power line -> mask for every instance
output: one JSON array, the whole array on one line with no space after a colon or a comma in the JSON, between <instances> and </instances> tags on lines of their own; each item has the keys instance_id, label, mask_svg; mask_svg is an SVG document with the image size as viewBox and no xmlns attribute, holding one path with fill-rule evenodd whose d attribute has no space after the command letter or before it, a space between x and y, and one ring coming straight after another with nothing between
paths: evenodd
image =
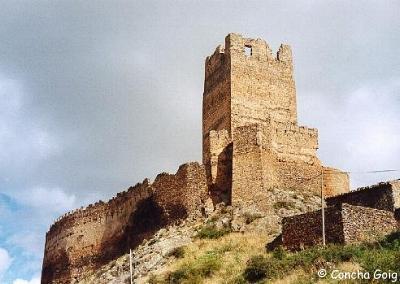
<instances>
[{"instance_id":1,"label":"power line","mask_svg":"<svg viewBox=\"0 0 400 284\"><path fill-rule=\"evenodd\" d=\"M376 173L393 172L400 172L400 169L388 169L384 170L380 170L364 171L357 171L345 172L347 173L358 174L362 174L367 173L365 174Z\"/></svg>"}]
</instances>

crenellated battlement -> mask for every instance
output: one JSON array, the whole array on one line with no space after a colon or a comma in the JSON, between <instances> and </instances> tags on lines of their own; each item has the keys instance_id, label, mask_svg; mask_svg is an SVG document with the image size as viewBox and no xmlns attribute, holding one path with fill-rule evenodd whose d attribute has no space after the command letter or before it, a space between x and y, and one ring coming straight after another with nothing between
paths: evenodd
<instances>
[{"instance_id":1,"label":"crenellated battlement","mask_svg":"<svg viewBox=\"0 0 400 284\"><path fill-rule=\"evenodd\" d=\"M279 63L292 64L292 52L290 46L282 43L279 48L274 54L272 50L266 42L267 41L257 38L258 39L245 38L239 34L231 33L225 39L225 45L218 45L213 54L206 57L205 63L206 69L206 77L216 69L221 66L222 57L226 59L225 63L229 64L231 58L236 58L238 57L242 59L260 61L265 61L278 64Z\"/></svg>"},{"instance_id":2,"label":"crenellated battlement","mask_svg":"<svg viewBox=\"0 0 400 284\"><path fill-rule=\"evenodd\" d=\"M140 183L138 183L134 186L130 187L126 190L118 193L106 202L100 200L92 204L87 205L87 206L72 210L58 217L55 221L50 227L46 234L50 234L58 228L65 226L69 222L73 220L87 218L96 217L99 213L104 211L111 215L115 207L116 208L124 201L129 198L129 199L136 200L140 198L141 196L151 194L150 189L150 181L146 178Z\"/></svg>"},{"instance_id":3,"label":"crenellated battlement","mask_svg":"<svg viewBox=\"0 0 400 284\"><path fill-rule=\"evenodd\" d=\"M46 241L42 275L43 283L51 283L50 279L58 279L58 283L70 283L71 276L79 278L82 269L89 270L105 263L109 260L124 254L127 250L136 246L144 239L149 237L160 228L192 215L201 214L201 209L205 202L207 191L204 167L197 163L188 163L180 166L175 174L160 173L152 184L148 179L119 193L107 202L99 201L86 207L71 211L58 218L46 234Z\"/></svg>"}]
</instances>

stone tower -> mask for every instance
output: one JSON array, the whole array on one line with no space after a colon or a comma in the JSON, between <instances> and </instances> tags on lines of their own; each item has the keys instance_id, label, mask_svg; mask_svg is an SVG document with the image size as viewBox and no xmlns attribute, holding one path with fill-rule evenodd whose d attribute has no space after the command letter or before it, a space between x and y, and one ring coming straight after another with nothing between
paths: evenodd
<instances>
[{"instance_id":1,"label":"stone tower","mask_svg":"<svg viewBox=\"0 0 400 284\"><path fill-rule=\"evenodd\" d=\"M223 201L227 203L249 201L259 198L270 198L269 193L272 188L287 188L305 191L320 192L322 178L316 177L323 172L324 188L327 196L349 191L348 174L335 169L323 167L316 155L318 147L318 134L317 129L298 126L297 119L296 92L293 71L292 53L289 46L281 45L275 57L265 40L245 38L237 34L229 34L225 39L225 47L218 46L214 53L205 60L205 78L203 98L203 163L206 168L208 185L215 202Z\"/></svg>"}]
</instances>

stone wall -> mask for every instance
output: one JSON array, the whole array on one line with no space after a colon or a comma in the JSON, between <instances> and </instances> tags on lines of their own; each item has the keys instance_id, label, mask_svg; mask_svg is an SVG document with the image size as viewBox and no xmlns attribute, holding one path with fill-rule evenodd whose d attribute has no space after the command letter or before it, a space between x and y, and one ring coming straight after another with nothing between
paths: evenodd
<instances>
[{"instance_id":1,"label":"stone wall","mask_svg":"<svg viewBox=\"0 0 400 284\"><path fill-rule=\"evenodd\" d=\"M333 196L342 194L346 193L350 191L349 183L349 177L348 173L339 170L334 168L328 167L323 167L323 174L324 190L325 196Z\"/></svg>"},{"instance_id":2,"label":"stone wall","mask_svg":"<svg viewBox=\"0 0 400 284\"><path fill-rule=\"evenodd\" d=\"M186 164L180 166L176 174L171 174L163 173L158 175L152 185L154 191L153 200L162 210L164 224L170 224L177 220L185 218L191 215L196 215L201 214L201 210L204 209L205 204L208 197L207 192L207 186L204 166L203 166L195 162Z\"/></svg>"},{"instance_id":3,"label":"stone wall","mask_svg":"<svg viewBox=\"0 0 400 284\"><path fill-rule=\"evenodd\" d=\"M400 229L400 209L396 209L394 213L394 216L398 224L398 228Z\"/></svg>"},{"instance_id":4,"label":"stone wall","mask_svg":"<svg viewBox=\"0 0 400 284\"><path fill-rule=\"evenodd\" d=\"M258 135L260 127L257 123L249 126L237 127L234 131L235 140L233 144L232 179L232 203L247 203L260 200L260 198L264 199L266 191L273 186L272 180L268 180L272 183L269 186L264 179L264 167L270 167L271 163L265 165L262 160L262 152L260 136ZM272 173L270 177L274 177Z\"/></svg>"},{"instance_id":5,"label":"stone wall","mask_svg":"<svg viewBox=\"0 0 400 284\"><path fill-rule=\"evenodd\" d=\"M77 210L66 214L51 226L46 235L46 240L42 274L42 283L70 283L71 279L78 277L83 270L95 267L104 263L121 253L126 251L128 245L126 233L133 214L141 204L151 196L151 190L148 179L124 192L120 193L107 203L99 202L84 209Z\"/></svg>"},{"instance_id":6,"label":"stone wall","mask_svg":"<svg viewBox=\"0 0 400 284\"><path fill-rule=\"evenodd\" d=\"M308 192L320 196L322 178L320 174L324 173L324 184L325 196L349 191L348 175L335 169L322 167L316 155L316 131L293 126L287 134L287 143L282 145L278 143L285 139L283 135L277 140L274 133L281 133L282 129L273 128L278 124L272 123L268 125L252 124L235 128L233 134L234 138L233 145L232 180L232 202L252 202L256 200L263 200L263 204L266 205L270 190L275 188L295 190L299 192Z\"/></svg>"},{"instance_id":7,"label":"stone wall","mask_svg":"<svg viewBox=\"0 0 400 284\"><path fill-rule=\"evenodd\" d=\"M230 136L227 130L224 129L219 131L211 130L205 142L209 151L203 154L204 159L207 179L207 181L210 193L215 203L224 202L228 204L230 203L230 196L232 180L232 145Z\"/></svg>"},{"instance_id":8,"label":"stone wall","mask_svg":"<svg viewBox=\"0 0 400 284\"><path fill-rule=\"evenodd\" d=\"M381 210L394 211L395 207L399 202L398 200L399 188L397 187L398 183L396 182L387 182L381 183L372 186L360 188L356 190L347 193L325 199L328 206L338 205L342 203L347 203L353 205L363 206L368 207L379 209Z\"/></svg>"},{"instance_id":9,"label":"stone wall","mask_svg":"<svg viewBox=\"0 0 400 284\"><path fill-rule=\"evenodd\" d=\"M159 174L152 185L147 179L126 191L121 193L106 203L99 202L84 209L74 211L63 216L52 225L46 236L46 242L42 273L42 283L71 283L72 279L78 279L84 271L92 270L125 253L138 245L145 239L150 237L159 229L189 216L202 215L207 197L207 187L204 167L196 163L189 163L180 166L176 174Z\"/></svg>"},{"instance_id":10,"label":"stone wall","mask_svg":"<svg viewBox=\"0 0 400 284\"><path fill-rule=\"evenodd\" d=\"M213 54L206 61L203 101L203 162L205 166L210 192L217 196L213 202L223 201L228 204L268 198L268 190L274 187L307 191L317 194L321 189L321 178L316 177L323 172L326 177L324 184L325 195L330 196L349 191L349 182L347 174L331 168L323 168L317 156L318 142L318 133L317 129L297 125L296 92L293 71L292 53L289 46L281 45L275 56L264 40L245 38L237 34L229 34L225 39L225 47L219 46Z\"/></svg>"},{"instance_id":11,"label":"stone wall","mask_svg":"<svg viewBox=\"0 0 400 284\"><path fill-rule=\"evenodd\" d=\"M366 207L351 205L345 203L325 208L325 227L326 243L351 244L366 241L372 241L392 232L397 229L397 223L395 218L393 212ZM282 245L291 250L297 250L307 246L322 245L322 214L320 209L312 212L284 218L282 222Z\"/></svg>"},{"instance_id":12,"label":"stone wall","mask_svg":"<svg viewBox=\"0 0 400 284\"><path fill-rule=\"evenodd\" d=\"M400 208L400 179L396 179L398 180L393 180L388 182L390 185L392 189L394 201L394 207L396 208Z\"/></svg>"},{"instance_id":13,"label":"stone wall","mask_svg":"<svg viewBox=\"0 0 400 284\"><path fill-rule=\"evenodd\" d=\"M230 57L224 53L224 49L220 46L218 46L213 55L208 57L207 58L205 64L205 75L202 112L203 156L203 164L210 168L210 158L209 153L215 149L211 150L210 148L209 134L211 130L226 130L230 137L231 129L231 122L230 118L231 108L231 103L230 92L231 88L230 65Z\"/></svg>"},{"instance_id":14,"label":"stone wall","mask_svg":"<svg viewBox=\"0 0 400 284\"><path fill-rule=\"evenodd\" d=\"M297 250L306 247L322 244L322 215L321 210L283 218L282 223L282 240L283 246L290 250ZM344 241L342 217L341 211L337 208L333 207L325 208L325 221L326 243L343 243Z\"/></svg>"},{"instance_id":15,"label":"stone wall","mask_svg":"<svg viewBox=\"0 0 400 284\"><path fill-rule=\"evenodd\" d=\"M397 223L392 212L367 207L347 205L345 202L342 206L342 217L344 237L344 243L356 243L366 241L372 241L377 239L382 236L389 234L397 229Z\"/></svg>"},{"instance_id":16,"label":"stone wall","mask_svg":"<svg viewBox=\"0 0 400 284\"><path fill-rule=\"evenodd\" d=\"M245 38L237 34L229 34L226 39L226 48L225 52L231 57L231 129L248 124L258 123L263 124L267 118L271 118L278 121L290 122L297 123L296 98L296 94L293 70L292 57L290 47L286 45L281 45L277 54L275 56L265 41L261 39L255 39Z\"/></svg>"}]
</instances>

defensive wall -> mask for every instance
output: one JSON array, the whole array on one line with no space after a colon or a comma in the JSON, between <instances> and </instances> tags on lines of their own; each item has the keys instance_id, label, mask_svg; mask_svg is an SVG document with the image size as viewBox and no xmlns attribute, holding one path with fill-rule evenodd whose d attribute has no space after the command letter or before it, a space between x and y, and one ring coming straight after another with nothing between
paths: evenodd
<instances>
[{"instance_id":1,"label":"defensive wall","mask_svg":"<svg viewBox=\"0 0 400 284\"><path fill-rule=\"evenodd\" d=\"M369 207L383 210L392 211L392 213L396 209L400 208L400 180L394 180L392 181L384 182L374 185L360 188L351 192L339 195L332 197L326 199L327 206L336 206L342 203L346 203L354 205Z\"/></svg>"},{"instance_id":2,"label":"defensive wall","mask_svg":"<svg viewBox=\"0 0 400 284\"><path fill-rule=\"evenodd\" d=\"M204 210L204 206L207 193L204 167L196 163L189 163L180 166L176 174L160 174L151 185L148 179L121 193L107 202L98 202L83 209L75 210L66 214L57 220L50 228L46 235L46 240L42 274L42 283L70 283L73 278L79 279L83 271L94 269L125 253L139 244L146 238L150 237L160 228L191 215L201 215Z\"/></svg>"},{"instance_id":3,"label":"defensive wall","mask_svg":"<svg viewBox=\"0 0 400 284\"><path fill-rule=\"evenodd\" d=\"M398 227L393 212L367 207L350 205L345 203L341 203L336 206L327 207L325 210L325 227L326 243L347 244L375 240L380 237L395 231ZM309 213L287 217L282 220L282 242L283 246L290 250L298 250L307 247L322 244L322 214L320 209Z\"/></svg>"}]
</instances>

